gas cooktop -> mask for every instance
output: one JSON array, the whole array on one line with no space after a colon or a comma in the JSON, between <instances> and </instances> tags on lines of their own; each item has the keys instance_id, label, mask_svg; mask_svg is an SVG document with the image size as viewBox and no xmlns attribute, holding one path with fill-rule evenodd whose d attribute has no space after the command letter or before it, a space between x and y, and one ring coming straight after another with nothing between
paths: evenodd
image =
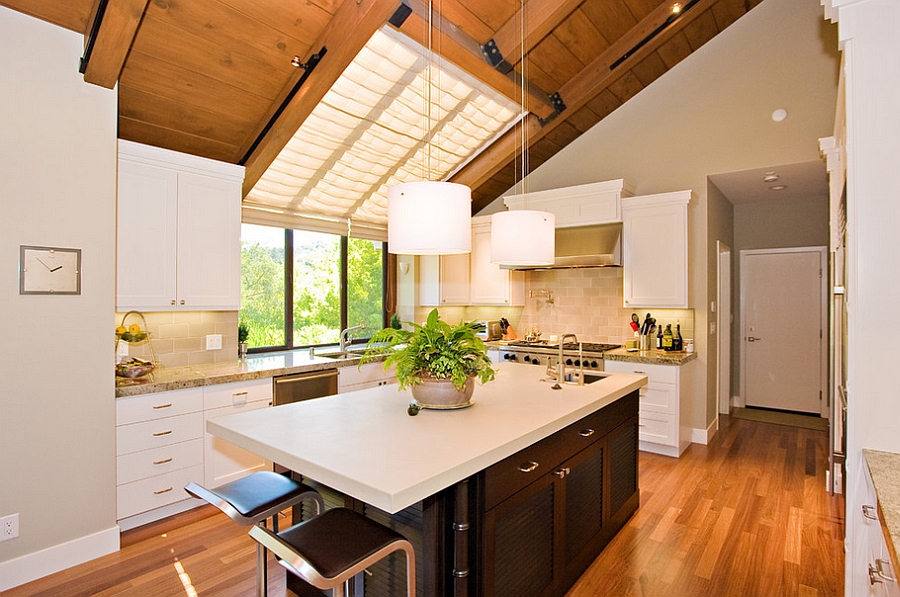
<instances>
[{"instance_id":1,"label":"gas cooktop","mask_svg":"<svg viewBox=\"0 0 900 597\"><path fill-rule=\"evenodd\" d=\"M516 341L508 344L505 348L532 349L541 349L558 350L559 344L546 341L529 342L525 341ZM615 344L602 343L582 342L580 347L584 353L601 353L621 347L621 345ZM565 342L563 346L564 351L577 351L579 348L579 343L575 342Z\"/></svg>"}]
</instances>

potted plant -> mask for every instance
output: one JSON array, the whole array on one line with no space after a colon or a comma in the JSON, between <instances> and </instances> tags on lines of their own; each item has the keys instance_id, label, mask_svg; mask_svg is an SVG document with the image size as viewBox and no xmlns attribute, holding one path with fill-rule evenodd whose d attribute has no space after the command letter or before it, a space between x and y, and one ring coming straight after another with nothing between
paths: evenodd
<instances>
[{"instance_id":1,"label":"potted plant","mask_svg":"<svg viewBox=\"0 0 900 597\"><path fill-rule=\"evenodd\" d=\"M409 414L415 414L419 408L442 409L464 408L472 404L471 398L476 377L482 384L494 380L494 371L483 341L475 336L475 322L464 322L451 326L439 318L438 309L433 309L424 325L406 322L413 330L387 328L375 333L367 344L361 363L385 356L384 367L396 366L396 376L400 390L411 388L414 400Z\"/></svg>"},{"instance_id":2,"label":"potted plant","mask_svg":"<svg viewBox=\"0 0 900 597\"><path fill-rule=\"evenodd\" d=\"M246 358L248 346L247 342L249 337L250 330L248 325L241 321L238 326L238 334L239 356L242 359Z\"/></svg>"}]
</instances>

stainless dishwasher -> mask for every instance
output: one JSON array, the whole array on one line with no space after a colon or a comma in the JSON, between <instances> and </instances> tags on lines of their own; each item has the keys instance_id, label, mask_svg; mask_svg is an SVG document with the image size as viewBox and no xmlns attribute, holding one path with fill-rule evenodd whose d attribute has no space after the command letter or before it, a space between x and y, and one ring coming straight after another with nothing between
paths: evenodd
<instances>
[{"instance_id":1,"label":"stainless dishwasher","mask_svg":"<svg viewBox=\"0 0 900 597\"><path fill-rule=\"evenodd\" d=\"M274 406L337 394L338 386L338 371L335 369L325 370L274 377L273 382Z\"/></svg>"}]
</instances>

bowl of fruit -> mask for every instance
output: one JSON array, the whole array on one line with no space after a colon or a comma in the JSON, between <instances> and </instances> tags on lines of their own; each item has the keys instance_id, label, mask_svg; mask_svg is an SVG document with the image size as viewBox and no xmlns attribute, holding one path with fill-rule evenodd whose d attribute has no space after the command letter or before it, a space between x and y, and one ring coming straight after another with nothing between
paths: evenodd
<instances>
[{"instance_id":1,"label":"bowl of fruit","mask_svg":"<svg viewBox=\"0 0 900 597\"><path fill-rule=\"evenodd\" d=\"M155 367L152 362L133 357L129 357L116 364L116 375L120 377L129 378L135 378L144 376L152 372Z\"/></svg>"},{"instance_id":2,"label":"bowl of fruit","mask_svg":"<svg viewBox=\"0 0 900 597\"><path fill-rule=\"evenodd\" d=\"M132 324L127 327L123 325L118 326L116 329L116 336L123 341L131 343L140 342L148 338L148 334L137 324Z\"/></svg>"}]
</instances>

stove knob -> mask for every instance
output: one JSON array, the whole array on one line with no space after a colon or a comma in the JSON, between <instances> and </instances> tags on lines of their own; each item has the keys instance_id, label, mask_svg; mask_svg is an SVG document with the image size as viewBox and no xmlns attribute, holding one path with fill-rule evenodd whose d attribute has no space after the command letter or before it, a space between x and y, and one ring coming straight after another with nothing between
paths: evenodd
<instances>
[{"instance_id":1,"label":"stove knob","mask_svg":"<svg viewBox=\"0 0 900 597\"><path fill-rule=\"evenodd\" d=\"M532 364L536 365L540 365L541 364L538 358L539 357L534 357L532 361Z\"/></svg>"},{"instance_id":2,"label":"stove knob","mask_svg":"<svg viewBox=\"0 0 900 597\"><path fill-rule=\"evenodd\" d=\"M509 356L508 354L508 359L511 361L517 361L517 355L515 354L510 354Z\"/></svg>"},{"instance_id":3,"label":"stove knob","mask_svg":"<svg viewBox=\"0 0 900 597\"><path fill-rule=\"evenodd\" d=\"M592 369L593 368L597 368L598 366L598 362L596 361L591 361L590 365Z\"/></svg>"},{"instance_id":4,"label":"stove knob","mask_svg":"<svg viewBox=\"0 0 900 597\"><path fill-rule=\"evenodd\" d=\"M574 364L573 363L572 359L566 359L565 364L570 366Z\"/></svg>"},{"instance_id":5,"label":"stove knob","mask_svg":"<svg viewBox=\"0 0 900 597\"><path fill-rule=\"evenodd\" d=\"M529 355L525 355L523 360L527 363L531 361L531 357Z\"/></svg>"},{"instance_id":6,"label":"stove knob","mask_svg":"<svg viewBox=\"0 0 900 597\"><path fill-rule=\"evenodd\" d=\"M580 366L581 364L581 363L580 359L576 359L574 365L576 366Z\"/></svg>"}]
</instances>

